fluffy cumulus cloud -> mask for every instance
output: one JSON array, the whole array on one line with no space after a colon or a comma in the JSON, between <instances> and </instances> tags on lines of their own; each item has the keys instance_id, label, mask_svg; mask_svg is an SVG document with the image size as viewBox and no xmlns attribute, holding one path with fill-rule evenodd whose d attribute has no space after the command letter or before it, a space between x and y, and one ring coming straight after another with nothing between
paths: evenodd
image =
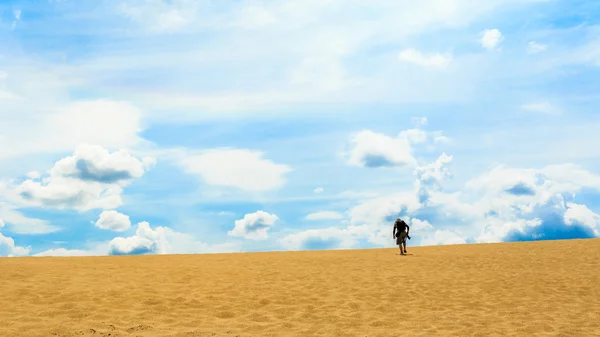
<instances>
[{"instance_id":1,"label":"fluffy cumulus cloud","mask_svg":"<svg viewBox=\"0 0 600 337\"><path fill-rule=\"evenodd\" d=\"M553 165L538 169L527 169L498 166L470 180L460 190L447 191L443 183L452 177L449 165L453 160L452 156L443 153L432 163L417 166L414 171L414 190L365 199L349 210L350 224L345 226L303 231L287 236L281 243L285 248L296 249L311 247L351 247L364 240L376 246L389 247L394 245L391 235L393 220L397 217L404 219L411 227L412 244L421 245L460 244L478 242L525 241L531 240L585 238L600 237L600 216L584 204L576 202L576 195L583 190L600 192L600 176L573 164Z\"/></svg>"},{"instance_id":2,"label":"fluffy cumulus cloud","mask_svg":"<svg viewBox=\"0 0 600 337\"><path fill-rule=\"evenodd\" d=\"M592 211L586 206L573 203L566 203L567 208L564 214L564 223L570 226L579 225L586 226L594 230L596 236L600 236L598 231L600 224L600 216Z\"/></svg>"},{"instance_id":3,"label":"fluffy cumulus cloud","mask_svg":"<svg viewBox=\"0 0 600 337\"><path fill-rule=\"evenodd\" d=\"M373 168L386 167L396 167L410 165L414 164L415 160L412 154L412 150L408 141L402 138L395 138L368 130L364 130L357 133L350 138L350 149L347 154L347 160L350 165Z\"/></svg>"},{"instance_id":4,"label":"fluffy cumulus cloud","mask_svg":"<svg viewBox=\"0 0 600 337\"><path fill-rule=\"evenodd\" d=\"M154 159L150 158L137 159L124 150L119 150L111 153L105 149L99 146L83 144L77 147L73 154L60 160L49 170L48 175L42 178L29 178L16 185L12 184L5 192L13 202L25 206L34 206L61 209L76 209L82 211L98 208L103 209L112 209L122 205L121 195L123 188L130 184L133 180L142 176L154 163Z\"/></svg>"},{"instance_id":5,"label":"fluffy cumulus cloud","mask_svg":"<svg viewBox=\"0 0 600 337\"><path fill-rule=\"evenodd\" d=\"M276 221L280 219L275 214L271 214L263 211L257 211L257 212L245 215L243 219L237 220L236 219L234 228L227 233L231 236L241 237L252 240L264 240L268 238L268 232L271 227L275 225Z\"/></svg>"},{"instance_id":6,"label":"fluffy cumulus cloud","mask_svg":"<svg viewBox=\"0 0 600 337\"><path fill-rule=\"evenodd\" d=\"M551 239L588 238L598 236L598 225L593 212L583 205L578 204L574 201L577 193L584 189L600 191L600 177L575 165L566 164L548 166L541 169L517 169L500 166L468 182L464 191L464 196L446 204L448 208L454 205L457 214L476 223L485 224L483 230L474 238L480 242L518 241L542 239Z\"/></svg>"},{"instance_id":7,"label":"fluffy cumulus cloud","mask_svg":"<svg viewBox=\"0 0 600 337\"><path fill-rule=\"evenodd\" d=\"M141 222L138 225L135 235L128 237L118 237L111 240L109 244L109 255L137 255L155 253L165 253L167 241L164 227L151 228L149 222Z\"/></svg>"},{"instance_id":8,"label":"fluffy cumulus cloud","mask_svg":"<svg viewBox=\"0 0 600 337\"><path fill-rule=\"evenodd\" d=\"M28 255L30 251L30 247L25 247L17 246L12 238L4 236L1 232L0 234L0 256L8 256L8 257Z\"/></svg>"},{"instance_id":9,"label":"fluffy cumulus cloud","mask_svg":"<svg viewBox=\"0 0 600 337\"><path fill-rule=\"evenodd\" d=\"M140 160L134 157L127 151L122 149L112 153L101 147L84 144L77 147L73 155L60 160L54 166L50 171L50 176L58 176L108 184L115 184L124 181L129 181L133 179L141 177L148 168L154 164L154 158L144 158Z\"/></svg>"},{"instance_id":10,"label":"fluffy cumulus cloud","mask_svg":"<svg viewBox=\"0 0 600 337\"><path fill-rule=\"evenodd\" d=\"M8 256L10 257L15 256L19 256L28 255L30 251L30 247L24 247L16 245L14 240L10 237L5 236L0 232L0 256Z\"/></svg>"},{"instance_id":11,"label":"fluffy cumulus cloud","mask_svg":"<svg viewBox=\"0 0 600 337\"><path fill-rule=\"evenodd\" d=\"M4 236L1 232L0 234L0 256L20 256L29 254L30 248L26 247L17 246L12 238ZM2 229L5 225L4 221L0 217L0 229Z\"/></svg>"},{"instance_id":12,"label":"fluffy cumulus cloud","mask_svg":"<svg viewBox=\"0 0 600 337\"><path fill-rule=\"evenodd\" d=\"M195 154L191 153L182 154L178 159L179 163L187 172L198 175L207 183L211 185L230 187L252 192L260 192L277 189L281 187L285 184L285 175L292 170L289 166L275 163L267 159L263 159L263 153L244 149L214 149Z\"/></svg>"},{"instance_id":13,"label":"fluffy cumulus cloud","mask_svg":"<svg viewBox=\"0 0 600 337\"><path fill-rule=\"evenodd\" d=\"M103 211L96 222L95 226L101 229L114 231L121 232L127 230L131 225L130 218L126 215L113 210L108 211Z\"/></svg>"},{"instance_id":14,"label":"fluffy cumulus cloud","mask_svg":"<svg viewBox=\"0 0 600 337\"><path fill-rule=\"evenodd\" d=\"M356 133L351 136L347 144L347 149L343 154L348 164L354 166L371 168L396 167L408 167L417 165L417 161L413 155L415 148L419 146L428 145L431 149L435 144L446 143L450 141L441 131L428 131L418 128L412 128L401 131L395 138L387 135L369 130L363 130ZM413 119L413 123L421 125L427 124L427 118Z\"/></svg>"},{"instance_id":15,"label":"fluffy cumulus cloud","mask_svg":"<svg viewBox=\"0 0 600 337\"><path fill-rule=\"evenodd\" d=\"M184 233L178 232L168 227L160 226L152 228L148 222L140 222L134 235L127 237L117 237L111 240L108 245L108 255L133 255L156 254L216 253L240 251L240 245L235 242L217 244L211 245L197 240L194 236Z\"/></svg>"},{"instance_id":16,"label":"fluffy cumulus cloud","mask_svg":"<svg viewBox=\"0 0 600 337\"><path fill-rule=\"evenodd\" d=\"M496 50L500 48L500 45L503 39L502 33L497 29L485 29L481 34L481 38L480 42L483 48L490 50Z\"/></svg>"},{"instance_id":17,"label":"fluffy cumulus cloud","mask_svg":"<svg viewBox=\"0 0 600 337\"><path fill-rule=\"evenodd\" d=\"M454 158L444 153L435 161L436 162L415 168L414 173L416 178L414 183L418 194L419 200L421 203L426 204L429 198L430 191L435 190L439 190L441 187L441 182L446 179L451 177L449 166Z\"/></svg>"}]
</instances>

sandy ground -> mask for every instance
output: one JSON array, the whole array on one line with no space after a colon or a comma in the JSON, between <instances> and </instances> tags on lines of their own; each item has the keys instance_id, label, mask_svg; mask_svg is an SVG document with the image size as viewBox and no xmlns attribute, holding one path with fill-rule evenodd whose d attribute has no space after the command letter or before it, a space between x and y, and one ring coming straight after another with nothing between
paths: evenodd
<instances>
[{"instance_id":1,"label":"sandy ground","mask_svg":"<svg viewBox=\"0 0 600 337\"><path fill-rule=\"evenodd\" d=\"M600 336L600 240L573 240L567 241L409 248L409 256L402 256L390 249L338 251L162 256L48 258L0 258L0 336L310 336Z\"/></svg>"}]
</instances>

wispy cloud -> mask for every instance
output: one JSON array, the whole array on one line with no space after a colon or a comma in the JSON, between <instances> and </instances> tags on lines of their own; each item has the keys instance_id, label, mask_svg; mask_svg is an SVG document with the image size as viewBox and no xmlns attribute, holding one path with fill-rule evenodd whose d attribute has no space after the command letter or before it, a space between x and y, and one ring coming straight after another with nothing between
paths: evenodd
<instances>
[{"instance_id":1,"label":"wispy cloud","mask_svg":"<svg viewBox=\"0 0 600 337\"><path fill-rule=\"evenodd\" d=\"M13 23L12 24L12 29L15 29L18 23L21 19L22 10L21 9L17 9L13 11L14 19Z\"/></svg>"},{"instance_id":2,"label":"wispy cloud","mask_svg":"<svg viewBox=\"0 0 600 337\"><path fill-rule=\"evenodd\" d=\"M530 41L528 44L528 53L533 54L541 53L542 52L546 51L548 46L544 44L539 43L535 41Z\"/></svg>"},{"instance_id":3,"label":"wispy cloud","mask_svg":"<svg viewBox=\"0 0 600 337\"><path fill-rule=\"evenodd\" d=\"M522 109L526 111L540 113L550 115L558 115L562 113L562 110L556 106L547 102L533 102L526 104L522 105Z\"/></svg>"},{"instance_id":4,"label":"wispy cloud","mask_svg":"<svg viewBox=\"0 0 600 337\"><path fill-rule=\"evenodd\" d=\"M444 55L438 53L430 55L426 55L419 51L414 49L406 49L399 53L399 58L401 61L417 65L422 67L429 68L445 68L449 65L452 60L452 56L448 54Z\"/></svg>"},{"instance_id":5,"label":"wispy cloud","mask_svg":"<svg viewBox=\"0 0 600 337\"><path fill-rule=\"evenodd\" d=\"M319 211L321 212L317 212L309 214L306 217L307 220L313 220L311 221L320 220L338 220L344 218L342 217L344 216L337 212L333 211Z\"/></svg>"}]
</instances>

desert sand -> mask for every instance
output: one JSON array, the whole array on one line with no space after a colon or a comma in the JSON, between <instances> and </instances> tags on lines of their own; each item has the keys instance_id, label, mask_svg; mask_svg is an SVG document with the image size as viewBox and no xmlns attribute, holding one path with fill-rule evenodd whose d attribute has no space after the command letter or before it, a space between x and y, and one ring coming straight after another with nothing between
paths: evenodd
<instances>
[{"instance_id":1,"label":"desert sand","mask_svg":"<svg viewBox=\"0 0 600 337\"><path fill-rule=\"evenodd\" d=\"M600 240L560 241L442 246L409 248L409 256L401 256L393 249L222 254L107 257L33 257L0 259L0 336L323 336L600 336Z\"/></svg>"}]
</instances>

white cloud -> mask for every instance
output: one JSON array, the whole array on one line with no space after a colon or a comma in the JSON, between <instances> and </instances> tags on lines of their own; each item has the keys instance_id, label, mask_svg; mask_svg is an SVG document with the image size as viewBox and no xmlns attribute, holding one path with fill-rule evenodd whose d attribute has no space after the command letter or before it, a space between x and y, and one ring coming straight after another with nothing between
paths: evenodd
<instances>
[{"instance_id":1,"label":"white cloud","mask_svg":"<svg viewBox=\"0 0 600 337\"><path fill-rule=\"evenodd\" d=\"M408 141L403 138L394 138L368 130L364 130L355 134L351 137L349 145L350 149L346 154L347 160L349 164L354 166L375 168L382 167L399 167L408 165L412 165L416 162L412 154L412 150Z\"/></svg>"},{"instance_id":2,"label":"white cloud","mask_svg":"<svg viewBox=\"0 0 600 337\"><path fill-rule=\"evenodd\" d=\"M537 42L533 41L530 41L528 44L528 53L530 54L534 54L546 51L547 49L547 45L541 44Z\"/></svg>"},{"instance_id":3,"label":"white cloud","mask_svg":"<svg viewBox=\"0 0 600 337\"><path fill-rule=\"evenodd\" d=\"M334 211L319 211L321 212L312 213L307 215L306 218L308 220L334 220L341 219L343 218L342 214L339 213Z\"/></svg>"},{"instance_id":4,"label":"white cloud","mask_svg":"<svg viewBox=\"0 0 600 337\"><path fill-rule=\"evenodd\" d=\"M10 106L3 110L6 114L0 133L0 139L4 139L5 146L0 147L0 159L28 154L51 153L59 153L71 150L82 143L95 144L109 149L114 148L132 147L144 143L136 134L141 131L141 112L135 107L127 103L104 100L92 100L90 101L80 101L64 105L60 107L42 108L25 104ZM22 112L23 108L31 108L34 112ZM29 126L25 129L21 128L24 124ZM0 117L4 113L0 111Z\"/></svg>"},{"instance_id":5,"label":"white cloud","mask_svg":"<svg viewBox=\"0 0 600 337\"><path fill-rule=\"evenodd\" d=\"M151 0L144 0L140 1L127 1L121 4L118 8L120 13L132 20L143 28L156 33L168 33L178 31L188 25L196 16L196 5L195 1L173 1Z\"/></svg>"},{"instance_id":6,"label":"white cloud","mask_svg":"<svg viewBox=\"0 0 600 337\"><path fill-rule=\"evenodd\" d=\"M481 39L480 44L481 42L482 47L489 50L494 50L499 48L499 46L503 39L502 33L497 29L487 29L482 32Z\"/></svg>"},{"instance_id":7,"label":"white cloud","mask_svg":"<svg viewBox=\"0 0 600 337\"><path fill-rule=\"evenodd\" d=\"M111 153L105 149L99 146L86 144L81 144L75 150L73 155L59 160L50 171L50 175L54 177L59 176L78 179L85 181L90 181L109 184L116 184L121 182L139 178L150 168L155 164L155 159L151 157L147 157L140 160L132 156L127 150L121 149Z\"/></svg>"},{"instance_id":8,"label":"white cloud","mask_svg":"<svg viewBox=\"0 0 600 337\"><path fill-rule=\"evenodd\" d=\"M111 209L116 208L122 205L121 193L123 189L117 185L104 184L97 182L90 182L77 179L58 177L49 177L45 181L39 182L31 180L26 180L13 190L13 196L12 200L20 206L35 207L47 207L59 209L74 209L82 211L99 208L102 209Z\"/></svg>"},{"instance_id":9,"label":"white cloud","mask_svg":"<svg viewBox=\"0 0 600 337\"><path fill-rule=\"evenodd\" d=\"M573 203L569 202L567 205L567 209L564 214L564 220L567 225L579 224L587 226L595 230L598 229L600 230L600 216L592 211L586 206Z\"/></svg>"},{"instance_id":10,"label":"white cloud","mask_svg":"<svg viewBox=\"0 0 600 337\"><path fill-rule=\"evenodd\" d=\"M263 159L263 153L256 151L241 149L216 149L206 151L196 154L191 154L185 155L179 158L179 164L189 173L200 175L206 183L212 185L232 187L247 191L258 192L273 190L282 187L285 183L284 175L291 171L290 166L273 163L271 160Z\"/></svg>"},{"instance_id":11,"label":"white cloud","mask_svg":"<svg viewBox=\"0 0 600 337\"><path fill-rule=\"evenodd\" d=\"M3 222L2 218L0 218L0 228L3 228L5 225L4 220Z\"/></svg>"},{"instance_id":12,"label":"white cloud","mask_svg":"<svg viewBox=\"0 0 600 337\"><path fill-rule=\"evenodd\" d=\"M158 42L141 48L136 45L124 45L110 52L61 69L67 79L85 87L101 86L108 94L123 95L147 107L152 118L170 122L204 119L208 116L223 116L233 112L251 113L288 107L304 102L360 102L377 100L412 101L462 100L479 81L488 80L492 74L469 60L461 63L457 58L457 66L465 68L440 78L423 77L422 73L391 70L397 58L389 58L379 53L362 60L356 58L379 46L382 42L407 45L424 33L465 28L499 8L517 3L517 11L531 0L495 0L475 5L465 0L426 0L416 3L385 1L365 4L330 1L319 3L313 0L304 0L287 3L248 1L233 4L187 1L126 1L116 10L142 27L143 31L129 30L128 34L143 35L149 33L178 32L189 41L190 48L183 48L178 37L153 36ZM132 86L114 85L119 79L128 84L142 73L148 73L167 66L172 71L155 73L157 81ZM219 87L229 89L205 91L210 77L202 76L207 71L219 72ZM444 58L425 56L430 64L444 64L436 61ZM241 69L232 69L228 64L240 64ZM215 33L221 38L204 40ZM253 80L258 75L262 76L260 83ZM369 12L368 18L356 14ZM97 15L103 20L107 12ZM189 80L180 74L190 74ZM369 69L368 75L360 69ZM362 66L354 67L357 60Z\"/></svg>"},{"instance_id":13,"label":"white cloud","mask_svg":"<svg viewBox=\"0 0 600 337\"><path fill-rule=\"evenodd\" d=\"M447 230L436 230L432 235L425 238L421 241L421 245L425 246L444 245L462 244L466 244L465 240L457 234L451 231Z\"/></svg>"},{"instance_id":14,"label":"white cloud","mask_svg":"<svg viewBox=\"0 0 600 337\"><path fill-rule=\"evenodd\" d=\"M95 224L96 227L106 230L110 230L120 232L127 230L131 226L130 217L126 215L113 210L110 211L104 211L100 214L99 218Z\"/></svg>"},{"instance_id":15,"label":"white cloud","mask_svg":"<svg viewBox=\"0 0 600 337\"><path fill-rule=\"evenodd\" d=\"M48 176L40 181L28 179L6 191L12 201L20 205L29 206L41 206L62 209L72 208L83 211L97 208L112 209L122 205L121 195L122 189L130 183L133 179L141 177L154 163L153 158L145 158L140 160L132 156L125 150L121 150L111 153L101 147L84 144L77 147L72 155L59 160L51 169Z\"/></svg>"},{"instance_id":16,"label":"white cloud","mask_svg":"<svg viewBox=\"0 0 600 337\"><path fill-rule=\"evenodd\" d=\"M425 117L413 117L412 120L412 122L416 128L423 127L421 126L426 126L428 123L428 119Z\"/></svg>"},{"instance_id":17,"label":"white cloud","mask_svg":"<svg viewBox=\"0 0 600 337\"><path fill-rule=\"evenodd\" d=\"M198 241L192 236L188 234L177 232L168 227L157 226L153 230L148 222L139 222L135 235L128 237L117 237L111 240L108 245L108 255L128 255L151 254L180 254L203 253L219 253L240 251L240 244L235 242L211 245Z\"/></svg>"},{"instance_id":18,"label":"white cloud","mask_svg":"<svg viewBox=\"0 0 600 337\"><path fill-rule=\"evenodd\" d=\"M39 172L35 171L30 171L32 172L28 172L26 175L29 179L34 180L38 179L42 176L41 175Z\"/></svg>"},{"instance_id":19,"label":"white cloud","mask_svg":"<svg viewBox=\"0 0 600 337\"><path fill-rule=\"evenodd\" d=\"M352 230L352 240L365 240L377 246L390 247L394 244L391 238L391 228L394 218L399 217L410 223L418 245L454 244L472 242L497 242L507 240L553 239L575 237L600 237L599 216L584 205L578 205L571 201L576 193L584 189L600 191L600 176L572 164L553 165L538 169L523 169L498 166L467 182L463 188L454 192L446 192L441 183L451 176L448 166L452 161L452 157L443 153L436 162L415 168L415 192L394 194L366 199L350 209L350 225L345 230ZM335 239L314 241L314 245L335 245ZM291 240L287 243L295 247L303 246L300 239ZM428 222L429 217L435 218L436 224Z\"/></svg>"},{"instance_id":20,"label":"white cloud","mask_svg":"<svg viewBox=\"0 0 600 337\"><path fill-rule=\"evenodd\" d=\"M314 193L315 193L319 194L324 192L324 189L322 187L318 187L314 189Z\"/></svg>"},{"instance_id":21,"label":"white cloud","mask_svg":"<svg viewBox=\"0 0 600 337\"><path fill-rule=\"evenodd\" d=\"M10 256L8 257L17 256L21 256L28 255L31 247L25 247L17 246L12 238L4 236L1 232L0 234L0 256Z\"/></svg>"},{"instance_id":22,"label":"white cloud","mask_svg":"<svg viewBox=\"0 0 600 337\"><path fill-rule=\"evenodd\" d=\"M288 250L316 250L339 249L347 249L352 248L358 244L358 239L365 234L361 232L361 227L351 227L353 226L343 229L333 227L321 229L316 229L308 230L293 234L288 235L280 239L279 242L281 246Z\"/></svg>"},{"instance_id":23,"label":"white cloud","mask_svg":"<svg viewBox=\"0 0 600 337\"><path fill-rule=\"evenodd\" d=\"M406 139L409 143L414 144L418 144L425 143L428 139L429 135L428 132L421 129L408 129L406 130L405 130L400 133L400 137Z\"/></svg>"},{"instance_id":24,"label":"white cloud","mask_svg":"<svg viewBox=\"0 0 600 337\"><path fill-rule=\"evenodd\" d=\"M453 158L445 153L443 153L433 163L415 168L413 173L416 177L415 184L420 203L427 203L431 192L440 189L442 180L452 177L448 167L452 163Z\"/></svg>"},{"instance_id":25,"label":"white cloud","mask_svg":"<svg viewBox=\"0 0 600 337\"><path fill-rule=\"evenodd\" d=\"M443 135L441 131L437 131L431 132L416 128L403 130L397 137L391 137L384 134L374 132L370 130L363 130L353 134L350 138L347 144L347 149L343 154L348 164L353 166L373 168L415 166L417 162L413 155L414 147L425 145L432 149L435 144L450 142L450 139ZM427 122L422 120L419 122Z\"/></svg>"},{"instance_id":26,"label":"white cloud","mask_svg":"<svg viewBox=\"0 0 600 337\"><path fill-rule=\"evenodd\" d=\"M428 143L435 144L442 143L446 143L451 142L449 138L443 135L442 131L426 131L418 128L414 128L405 130L400 133L399 138L403 138L407 140L410 144L415 145Z\"/></svg>"},{"instance_id":27,"label":"white cloud","mask_svg":"<svg viewBox=\"0 0 600 337\"><path fill-rule=\"evenodd\" d=\"M109 254L112 255L146 254L150 253L167 254L167 241L166 234L167 228L163 227L151 228L149 222L139 222L135 235L128 237L119 237L112 239L109 243Z\"/></svg>"},{"instance_id":28,"label":"white cloud","mask_svg":"<svg viewBox=\"0 0 600 337\"><path fill-rule=\"evenodd\" d=\"M528 229L537 227L542 224L542 220L536 218L534 219L515 219L511 220L495 219L493 218L488 220L484 229L480 235L475 239L479 242L486 243L496 243L501 242L511 233L517 232L522 233ZM539 238L535 233L533 238Z\"/></svg>"},{"instance_id":29,"label":"white cloud","mask_svg":"<svg viewBox=\"0 0 600 337\"><path fill-rule=\"evenodd\" d=\"M421 207L416 197L413 193L399 193L378 197L368 199L351 208L349 212L352 224L359 225L364 224L374 226L380 225L382 221L387 220L392 221L400 216L413 213Z\"/></svg>"},{"instance_id":30,"label":"white cloud","mask_svg":"<svg viewBox=\"0 0 600 337\"><path fill-rule=\"evenodd\" d=\"M398 217L406 218L409 215L413 214L422 207L414 193L396 193L394 194L368 199L351 208L349 212L351 227L353 227L355 232L360 232L370 243L386 247L395 244L391 239L392 225L394 220Z\"/></svg>"},{"instance_id":31,"label":"white cloud","mask_svg":"<svg viewBox=\"0 0 600 337\"><path fill-rule=\"evenodd\" d=\"M600 177L573 165L552 165L539 170L498 167L479 177L473 179L467 183L465 192L470 192L473 203L470 209L456 207L457 211L468 210L471 221L487 224L476 240L483 242L496 242L509 238L558 238L573 235L573 231L568 230L566 226L577 224L587 226L589 230L581 228L577 235L588 236L592 233L598 233L598 228L591 228L591 214L570 201L576 193L585 188L600 191ZM447 204L447 207L451 208L455 205Z\"/></svg>"},{"instance_id":32,"label":"white cloud","mask_svg":"<svg viewBox=\"0 0 600 337\"><path fill-rule=\"evenodd\" d=\"M418 231L428 231L433 229L434 227L426 220L421 220L416 218L412 218L410 222L411 230Z\"/></svg>"},{"instance_id":33,"label":"white cloud","mask_svg":"<svg viewBox=\"0 0 600 337\"><path fill-rule=\"evenodd\" d=\"M163 226L152 230L148 222L142 222L138 224L138 228L134 236L126 237L118 237L111 240L109 244L109 255L134 255L154 253L165 253L166 249L166 240Z\"/></svg>"},{"instance_id":34,"label":"white cloud","mask_svg":"<svg viewBox=\"0 0 600 337\"><path fill-rule=\"evenodd\" d=\"M280 219L274 214L270 214L263 211L257 211L257 212L245 215L243 219L237 220L236 219L234 229L227 233L232 236L242 237L246 239L255 240L264 240L268 238L268 230Z\"/></svg>"},{"instance_id":35,"label":"white cloud","mask_svg":"<svg viewBox=\"0 0 600 337\"><path fill-rule=\"evenodd\" d=\"M452 55L443 55L438 53L431 55L426 55L419 51L414 49L406 49L399 53L398 57L400 61L417 65L426 68L439 68L437 69L445 68L451 63L452 59Z\"/></svg>"},{"instance_id":36,"label":"white cloud","mask_svg":"<svg viewBox=\"0 0 600 337\"><path fill-rule=\"evenodd\" d=\"M59 231L61 228L53 225L48 221L39 219L31 218L25 216L15 209L15 206L4 202L0 201L0 217L5 221L5 225L10 227L11 232L18 234L38 235L51 233ZM0 193L5 189L2 186L2 182L0 182Z\"/></svg>"},{"instance_id":37,"label":"white cloud","mask_svg":"<svg viewBox=\"0 0 600 337\"><path fill-rule=\"evenodd\" d=\"M551 115L557 115L561 114L561 109L547 102L534 102L532 103L524 104L521 109L532 112L536 112Z\"/></svg>"},{"instance_id":38,"label":"white cloud","mask_svg":"<svg viewBox=\"0 0 600 337\"><path fill-rule=\"evenodd\" d=\"M91 256L100 255L102 254L97 254L92 251L85 250L73 249L58 248L56 249L52 249L41 252L33 255L34 256L44 257L47 256L60 256L64 257L79 256Z\"/></svg>"}]
</instances>

